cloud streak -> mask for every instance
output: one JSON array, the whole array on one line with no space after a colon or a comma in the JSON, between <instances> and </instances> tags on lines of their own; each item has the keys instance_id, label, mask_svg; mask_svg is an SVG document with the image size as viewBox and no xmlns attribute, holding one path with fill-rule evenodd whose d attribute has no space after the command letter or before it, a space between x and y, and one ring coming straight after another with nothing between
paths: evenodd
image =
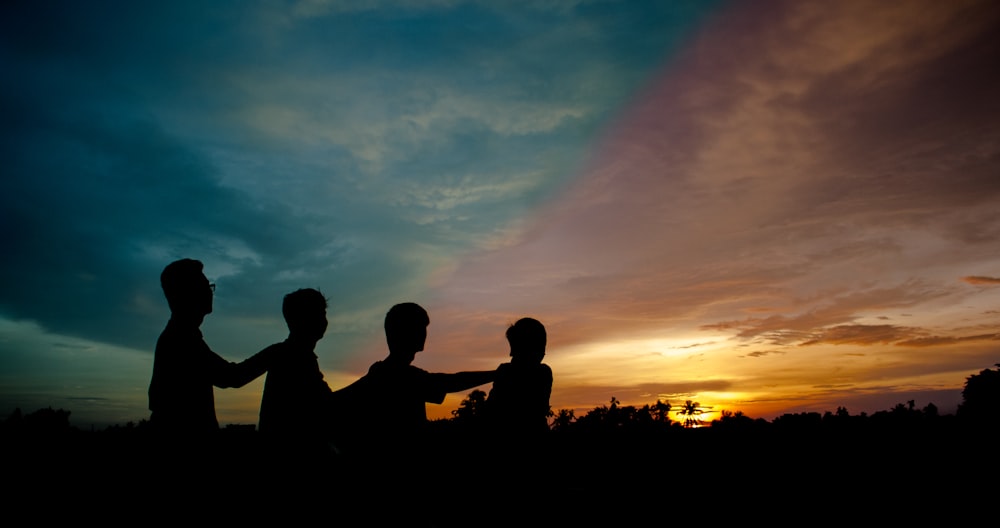
<instances>
[{"instance_id":1,"label":"cloud streak","mask_svg":"<svg viewBox=\"0 0 1000 528\"><path fill-rule=\"evenodd\" d=\"M982 285L989 286L1000 285L1000 278L989 277L981 276L968 276L961 279L968 284L977 285Z\"/></svg>"}]
</instances>

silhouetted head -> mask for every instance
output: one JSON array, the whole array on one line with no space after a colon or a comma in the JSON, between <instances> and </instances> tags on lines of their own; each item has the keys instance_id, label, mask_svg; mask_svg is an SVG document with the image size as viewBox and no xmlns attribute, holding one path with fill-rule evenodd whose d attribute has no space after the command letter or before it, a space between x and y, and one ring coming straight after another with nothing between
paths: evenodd
<instances>
[{"instance_id":1,"label":"silhouetted head","mask_svg":"<svg viewBox=\"0 0 1000 528\"><path fill-rule=\"evenodd\" d=\"M429 317L426 311L416 303L409 302L395 305L386 314L384 326L388 346L391 355L407 356L412 361L412 355L424 349L429 321Z\"/></svg>"},{"instance_id":2,"label":"silhouetted head","mask_svg":"<svg viewBox=\"0 0 1000 528\"><path fill-rule=\"evenodd\" d=\"M510 345L510 356L516 360L540 363L545 354L547 338L545 327L538 320L531 318L523 318L507 328L506 337Z\"/></svg>"},{"instance_id":3,"label":"silhouetted head","mask_svg":"<svg viewBox=\"0 0 1000 528\"><path fill-rule=\"evenodd\" d=\"M209 282L203 272L203 265L201 261L190 259L180 259L167 265L161 274L161 285L171 310L174 314L193 317L206 315L212 312L213 297L215 285Z\"/></svg>"},{"instance_id":4,"label":"silhouetted head","mask_svg":"<svg viewBox=\"0 0 1000 528\"><path fill-rule=\"evenodd\" d=\"M309 288L300 289L286 295L283 300L282 311L291 335L317 341L322 338L328 325L327 315L328 301L319 290Z\"/></svg>"}]
</instances>

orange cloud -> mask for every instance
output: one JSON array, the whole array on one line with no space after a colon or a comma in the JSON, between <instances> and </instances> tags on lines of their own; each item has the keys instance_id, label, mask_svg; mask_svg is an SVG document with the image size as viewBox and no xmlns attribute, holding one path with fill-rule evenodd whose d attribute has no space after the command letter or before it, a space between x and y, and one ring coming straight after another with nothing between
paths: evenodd
<instances>
[{"instance_id":1,"label":"orange cloud","mask_svg":"<svg viewBox=\"0 0 1000 528\"><path fill-rule=\"evenodd\" d=\"M952 344L974 341L991 340L1000 340L1000 334L984 334L980 335L968 336L960 337L932 336L912 339L903 341L896 343L898 346L923 347Z\"/></svg>"},{"instance_id":2,"label":"orange cloud","mask_svg":"<svg viewBox=\"0 0 1000 528\"><path fill-rule=\"evenodd\" d=\"M776 354L785 354L785 351L775 350L767 350L765 351L758 351L752 352L746 355L748 357L763 357L767 355Z\"/></svg>"},{"instance_id":3,"label":"orange cloud","mask_svg":"<svg viewBox=\"0 0 1000 528\"><path fill-rule=\"evenodd\" d=\"M960 279L968 284L977 285L1000 285L1000 278L989 277L983 276L967 276Z\"/></svg>"},{"instance_id":4,"label":"orange cloud","mask_svg":"<svg viewBox=\"0 0 1000 528\"><path fill-rule=\"evenodd\" d=\"M861 345L890 344L922 332L916 329L892 325L856 325L843 325L822 330L817 336L801 344L801 346L813 345L822 343L831 344L852 344Z\"/></svg>"}]
</instances>

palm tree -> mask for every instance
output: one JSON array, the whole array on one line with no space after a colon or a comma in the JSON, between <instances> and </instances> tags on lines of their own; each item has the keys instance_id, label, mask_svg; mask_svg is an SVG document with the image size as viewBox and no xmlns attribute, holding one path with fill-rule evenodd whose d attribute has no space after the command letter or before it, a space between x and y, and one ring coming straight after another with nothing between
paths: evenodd
<instances>
[{"instance_id":1,"label":"palm tree","mask_svg":"<svg viewBox=\"0 0 1000 528\"><path fill-rule=\"evenodd\" d=\"M684 416L683 423L684 427L691 428L701 427L704 424L700 416L708 411L702 408L700 403L687 400L681 409L676 412L680 415Z\"/></svg>"}]
</instances>

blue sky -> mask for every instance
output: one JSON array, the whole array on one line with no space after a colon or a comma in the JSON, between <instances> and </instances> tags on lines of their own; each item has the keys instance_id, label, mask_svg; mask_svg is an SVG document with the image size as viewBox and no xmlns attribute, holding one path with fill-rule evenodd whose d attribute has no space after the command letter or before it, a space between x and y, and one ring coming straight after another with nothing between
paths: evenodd
<instances>
[{"instance_id":1,"label":"blue sky","mask_svg":"<svg viewBox=\"0 0 1000 528\"><path fill-rule=\"evenodd\" d=\"M588 408L616 397L630 404L695 399L763 413L805 408L876 410L907 399L953 403L965 376L998 362L996 339L1000 253L995 244L998 194L996 74L984 70L997 55L997 10L985 2L902 2L786 3L559 1L535 2L314 2L14 2L4 6L0 34L3 178L0 196L4 280L0 286L0 409L52 407L70 409L75 423L117 423L144 418L153 345L168 316L157 275L171 259L198 258L217 287L216 309L202 328L211 347L235 361L285 337L280 297L300 287L317 287L330 297L330 331L316 350L331 387L345 386L384 354L380 321L392 303L416 300L430 309L429 348L415 364L441 370L492 368L507 358L503 330L521 315L535 315L551 329L549 362L556 372L553 407ZM221 422L254 422L261 380L243 389L216 391ZM819 361L844 374L828 379L805 373Z\"/></svg>"}]
</instances>

